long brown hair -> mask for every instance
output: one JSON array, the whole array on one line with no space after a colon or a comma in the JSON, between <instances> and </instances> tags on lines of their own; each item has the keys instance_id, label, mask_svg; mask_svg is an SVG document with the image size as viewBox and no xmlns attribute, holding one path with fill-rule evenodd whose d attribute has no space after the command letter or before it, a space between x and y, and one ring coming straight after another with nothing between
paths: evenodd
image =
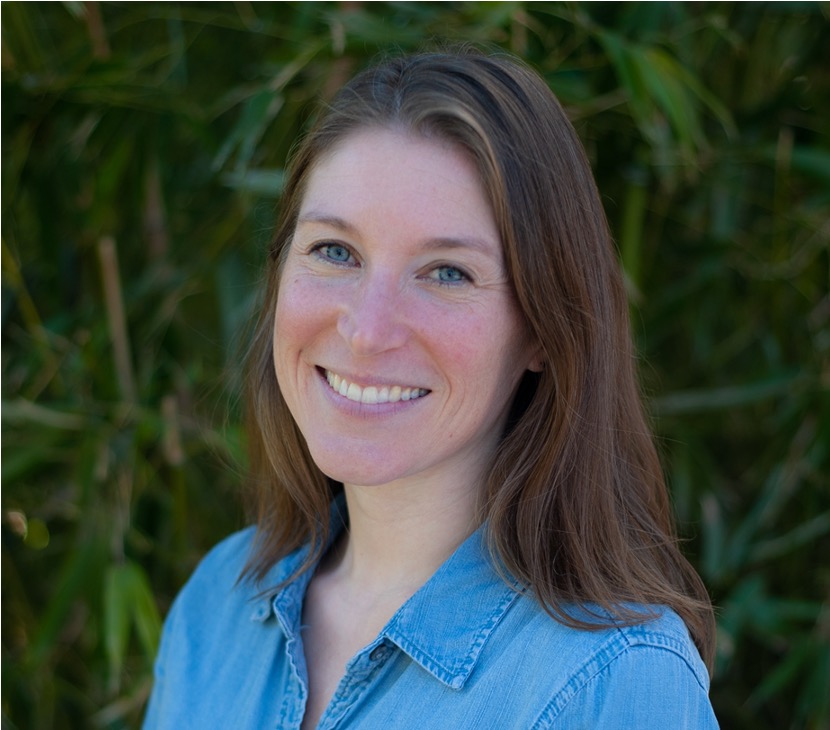
<instances>
[{"instance_id":1,"label":"long brown hair","mask_svg":"<svg viewBox=\"0 0 830 730\"><path fill-rule=\"evenodd\" d=\"M668 605L683 618L705 662L711 667L714 647L714 616L703 582L677 548L668 494L637 386L625 295L619 265L590 167L576 133L552 92L537 74L512 57L465 50L394 58L359 74L336 95L293 155L281 204L281 216L269 253L266 292L247 363L247 396L252 483L259 539L244 574L261 580L277 560L306 542L313 544L306 567L320 554L328 537L331 496L340 488L317 469L280 394L272 361L274 315L283 256L293 234L308 175L316 164L350 133L369 127L404 128L421 135L448 140L466 151L477 166L503 242L508 275L527 323L542 349L545 363L541 374L528 373L519 389L506 432L497 449L483 494L482 513L496 565L527 585L552 616L568 625L588 629L613 622L638 623L652 615L647 606ZM574 617L573 606L594 606L588 619Z\"/></svg>"}]
</instances>

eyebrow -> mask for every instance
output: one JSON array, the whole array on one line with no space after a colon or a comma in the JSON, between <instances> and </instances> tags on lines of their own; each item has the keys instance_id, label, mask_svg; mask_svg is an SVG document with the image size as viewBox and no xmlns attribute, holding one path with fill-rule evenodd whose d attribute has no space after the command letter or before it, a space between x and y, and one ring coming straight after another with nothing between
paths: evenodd
<instances>
[{"instance_id":1,"label":"eyebrow","mask_svg":"<svg viewBox=\"0 0 830 730\"><path fill-rule=\"evenodd\" d=\"M447 236L440 236L426 239L420 247L425 250L440 249L472 249L491 257L493 253L492 247L486 240L473 236L463 236L459 237ZM297 225L308 224L321 224L335 228L355 237L359 237L359 231L353 224L338 216L319 213L312 211L304 214L298 218ZM502 255L500 242L496 249L498 256Z\"/></svg>"},{"instance_id":2,"label":"eyebrow","mask_svg":"<svg viewBox=\"0 0 830 730\"><path fill-rule=\"evenodd\" d=\"M316 213L312 211L303 215L298 218L297 225L306 224L323 224L343 231L353 235L358 235L358 230L344 219L337 216Z\"/></svg>"}]
</instances>

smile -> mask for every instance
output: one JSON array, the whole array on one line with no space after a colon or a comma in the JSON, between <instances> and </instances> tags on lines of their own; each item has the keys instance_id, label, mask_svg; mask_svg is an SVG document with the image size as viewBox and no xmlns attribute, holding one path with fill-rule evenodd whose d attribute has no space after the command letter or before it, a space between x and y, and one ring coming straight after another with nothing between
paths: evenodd
<instances>
[{"instance_id":1,"label":"smile","mask_svg":"<svg viewBox=\"0 0 830 730\"><path fill-rule=\"evenodd\" d=\"M396 385L378 387L374 386L361 387L354 383L329 370L325 370L325 376L328 383L333 390L352 401L367 404L393 403L418 399L426 395L431 391L422 388Z\"/></svg>"}]
</instances>

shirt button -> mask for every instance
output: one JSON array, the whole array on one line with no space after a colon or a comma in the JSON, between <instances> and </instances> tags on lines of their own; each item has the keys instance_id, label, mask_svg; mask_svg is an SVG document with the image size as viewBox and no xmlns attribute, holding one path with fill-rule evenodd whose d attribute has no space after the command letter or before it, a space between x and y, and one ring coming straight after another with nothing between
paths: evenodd
<instances>
[{"instance_id":1,"label":"shirt button","mask_svg":"<svg viewBox=\"0 0 830 730\"><path fill-rule=\"evenodd\" d=\"M384 659L389 653L389 648L382 644L378 646L371 652L369 657L371 661L375 662Z\"/></svg>"}]
</instances>

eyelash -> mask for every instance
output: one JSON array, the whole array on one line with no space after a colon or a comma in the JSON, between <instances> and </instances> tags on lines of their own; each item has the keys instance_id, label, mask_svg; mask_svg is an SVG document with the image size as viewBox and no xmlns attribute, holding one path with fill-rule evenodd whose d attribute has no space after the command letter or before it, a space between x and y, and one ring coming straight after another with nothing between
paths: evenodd
<instances>
[{"instance_id":1,"label":"eyelash","mask_svg":"<svg viewBox=\"0 0 830 730\"><path fill-rule=\"evenodd\" d=\"M340 266L349 265L349 261L341 261L327 256L324 250L334 248L341 249L349 255L350 259L356 258L349 247L343 244L328 241L320 243L313 246L310 252L325 261Z\"/></svg>"},{"instance_id":2,"label":"eyelash","mask_svg":"<svg viewBox=\"0 0 830 730\"><path fill-rule=\"evenodd\" d=\"M430 282L442 287L452 288L471 283L473 280L466 270L456 265L450 264L438 264L432 268L426 277ZM343 250L352 260L356 259L355 255L347 245L328 241L316 244L310 249L310 253L316 256L326 262L338 266L346 266L352 264L348 261L342 261L332 258L326 254L326 250L334 248ZM444 281L431 274L436 273L444 269L457 271L460 276L459 280L451 281Z\"/></svg>"},{"instance_id":3,"label":"eyelash","mask_svg":"<svg viewBox=\"0 0 830 730\"><path fill-rule=\"evenodd\" d=\"M457 287L466 284L471 283L472 279L468 273L463 269L457 266L449 264L442 264L433 268L430 273L441 271L443 269L447 269L459 272L460 277L458 280L452 281L444 281L436 277L428 277L440 286L445 287Z\"/></svg>"}]
</instances>

